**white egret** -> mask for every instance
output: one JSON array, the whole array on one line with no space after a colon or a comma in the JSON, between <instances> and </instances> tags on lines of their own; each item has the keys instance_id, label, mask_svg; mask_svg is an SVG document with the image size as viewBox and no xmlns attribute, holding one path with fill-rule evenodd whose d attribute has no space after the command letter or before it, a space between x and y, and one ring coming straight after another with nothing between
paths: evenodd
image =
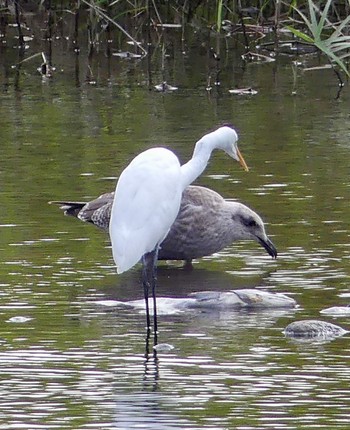
<instances>
[{"instance_id":1,"label":"white egret","mask_svg":"<svg viewBox=\"0 0 350 430\"><path fill-rule=\"evenodd\" d=\"M158 260L184 260L189 263L192 259L199 258L218 252L232 243L241 240L256 240L275 259L277 255L277 250L266 234L263 221L257 213L241 203L226 200L220 195L214 191L204 187L190 185L183 191L180 210L167 236L161 244L158 255ZM109 230L110 217L114 196L114 191L103 194L94 200L87 202L61 201L49 202L60 205L67 215L73 216L85 222L91 223L104 230Z\"/></svg>"},{"instance_id":2,"label":"white egret","mask_svg":"<svg viewBox=\"0 0 350 430\"><path fill-rule=\"evenodd\" d=\"M202 137L196 144L192 158L185 164L181 166L179 160L173 152L161 147L149 149L136 156L121 174L117 183L112 209L109 230L113 256L119 274L131 269L141 258L143 263L143 284L146 307L147 329L150 330L150 318L148 302L149 286L152 291L154 315L154 343L157 343L156 284L156 266L159 246L167 235L179 212L183 191L203 172L214 149L219 149L223 150L247 169L247 165L239 151L237 144L238 136L232 128L224 126Z\"/></svg>"}]
</instances>

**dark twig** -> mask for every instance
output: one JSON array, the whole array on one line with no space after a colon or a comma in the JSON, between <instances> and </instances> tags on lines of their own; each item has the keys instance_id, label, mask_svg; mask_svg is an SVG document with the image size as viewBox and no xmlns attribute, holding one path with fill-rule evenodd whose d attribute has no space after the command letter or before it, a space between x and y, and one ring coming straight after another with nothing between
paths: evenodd
<instances>
[{"instance_id":1,"label":"dark twig","mask_svg":"<svg viewBox=\"0 0 350 430\"><path fill-rule=\"evenodd\" d=\"M80 4L80 0L77 1L77 2L74 20L75 25L74 30L74 35L73 44L75 53L77 53L78 54L80 50L79 47L78 37L79 35L79 20Z\"/></svg>"},{"instance_id":2,"label":"dark twig","mask_svg":"<svg viewBox=\"0 0 350 430\"><path fill-rule=\"evenodd\" d=\"M24 39L21 27L20 17L20 13L18 1L17 0L14 2L15 8L15 16L18 33L19 46L22 48L24 47Z\"/></svg>"},{"instance_id":3,"label":"dark twig","mask_svg":"<svg viewBox=\"0 0 350 430\"><path fill-rule=\"evenodd\" d=\"M243 34L243 35L245 42L245 47L247 53L249 50L249 40L247 34L245 25L244 20L243 14L241 10L239 10L238 13L239 19L241 23Z\"/></svg>"},{"instance_id":4,"label":"dark twig","mask_svg":"<svg viewBox=\"0 0 350 430\"><path fill-rule=\"evenodd\" d=\"M107 21L111 23L126 35L129 39L133 41L136 46L137 46L143 51L144 55L147 55L147 52L143 46L136 41L125 29L114 20L111 18L98 7L92 4L86 0L82 0L82 2L92 8L97 15L103 18Z\"/></svg>"}]
</instances>

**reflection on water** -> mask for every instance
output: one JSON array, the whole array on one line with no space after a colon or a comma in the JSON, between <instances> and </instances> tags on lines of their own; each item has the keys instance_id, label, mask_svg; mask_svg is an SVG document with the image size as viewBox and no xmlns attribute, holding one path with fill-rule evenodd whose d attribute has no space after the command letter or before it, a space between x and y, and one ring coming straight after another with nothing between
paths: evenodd
<instances>
[{"instance_id":1,"label":"reflection on water","mask_svg":"<svg viewBox=\"0 0 350 430\"><path fill-rule=\"evenodd\" d=\"M276 429L317 428L348 429L349 416L349 334L327 343L296 343L284 337L282 330L295 318L318 318L320 309L343 304L349 288L350 237L348 111L349 94L347 86L338 101L334 100L334 85L332 72L304 75L298 81L297 96L292 98L293 78L288 60L281 58L273 64L245 66L230 48L225 54L220 87L209 93L205 91L209 61L195 43L186 56L177 51L165 64L179 90L165 95L147 89L145 62L131 63L114 57L107 74L104 57L98 57L100 74L96 73L97 85L86 85L72 73L71 59L51 80L43 83L28 61L15 79L7 63L0 66L3 93L0 102L1 143L0 174L2 209L0 227L1 280L0 299L1 324L0 337L0 429L124 429L135 428L172 429ZM177 263L160 263L158 295L165 297L186 297L191 291L221 291L240 288L256 288L290 294L301 306L296 311L252 312L194 312L160 316L160 341L175 346L172 351L145 358L145 316L131 309L106 308L95 304L102 300L130 300L142 298L139 266L120 276L115 274L107 236L94 228L65 217L46 202L58 199L87 200L113 188L120 171L136 153L157 143L173 148L183 162L189 158L195 141L214 125L229 119L240 133L240 148L252 171L245 173L222 154L215 154L198 183L214 189L229 199L240 200L261 214L279 252L278 260L272 260L255 243L239 242L212 256L195 261L191 271ZM246 87L253 85L259 90L255 97L235 97L225 91L235 86ZM155 76L161 82L160 56L156 51L151 61ZM327 320L349 329L348 317L325 316ZM81 59L81 76L89 68ZM64 63L68 58L58 56L55 61Z\"/></svg>"},{"instance_id":2,"label":"reflection on water","mask_svg":"<svg viewBox=\"0 0 350 430\"><path fill-rule=\"evenodd\" d=\"M142 392L130 394L125 393L115 398L115 420L114 422L115 428L135 429L137 428L162 430L163 428L170 429L189 428L200 429L200 427L193 427L190 422L178 416L176 413L175 405L169 405L167 398L156 391L152 391L147 393ZM175 408L175 413L172 412Z\"/></svg>"}]
</instances>

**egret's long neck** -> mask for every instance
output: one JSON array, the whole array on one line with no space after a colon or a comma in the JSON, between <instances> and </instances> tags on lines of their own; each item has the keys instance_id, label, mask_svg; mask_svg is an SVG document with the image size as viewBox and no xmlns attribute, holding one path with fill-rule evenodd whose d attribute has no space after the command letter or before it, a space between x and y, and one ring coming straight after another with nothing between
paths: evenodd
<instances>
[{"instance_id":1,"label":"egret's long neck","mask_svg":"<svg viewBox=\"0 0 350 430\"><path fill-rule=\"evenodd\" d=\"M203 172L206 167L214 147L212 140L205 136L196 143L192 158L188 162L181 166L182 180L183 190L189 185Z\"/></svg>"}]
</instances>

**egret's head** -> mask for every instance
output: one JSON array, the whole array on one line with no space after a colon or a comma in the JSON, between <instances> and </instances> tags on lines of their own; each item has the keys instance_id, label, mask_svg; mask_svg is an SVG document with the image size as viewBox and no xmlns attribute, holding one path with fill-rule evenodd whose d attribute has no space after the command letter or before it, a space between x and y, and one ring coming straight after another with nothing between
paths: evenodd
<instances>
[{"instance_id":1,"label":"egret's head","mask_svg":"<svg viewBox=\"0 0 350 430\"><path fill-rule=\"evenodd\" d=\"M238 136L235 130L230 126L225 125L219 128L215 131L212 134L215 139L216 143L216 147L223 150L230 156L237 161L238 161L245 171L248 171L249 169L243 157L238 148Z\"/></svg>"}]
</instances>

